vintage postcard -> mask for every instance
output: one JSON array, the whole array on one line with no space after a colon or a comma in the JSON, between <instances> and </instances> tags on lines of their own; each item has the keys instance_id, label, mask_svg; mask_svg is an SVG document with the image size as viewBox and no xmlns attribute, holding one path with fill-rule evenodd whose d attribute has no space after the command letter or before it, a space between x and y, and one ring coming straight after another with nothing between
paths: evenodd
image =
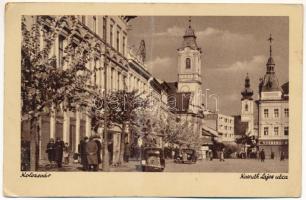
<instances>
[{"instance_id":1,"label":"vintage postcard","mask_svg":"<svg viewBox=\"0 0 306 200\"><path fill-rule=\"evenodd\" d=\"M6 7L5 31L4 182L3 190L6 196L81 196L85 197L108 196L242 197L299 197L301 190L302 36L302 5L240 4L110 4L88 3L8 3Z\"/></svg>"}]
</instances>

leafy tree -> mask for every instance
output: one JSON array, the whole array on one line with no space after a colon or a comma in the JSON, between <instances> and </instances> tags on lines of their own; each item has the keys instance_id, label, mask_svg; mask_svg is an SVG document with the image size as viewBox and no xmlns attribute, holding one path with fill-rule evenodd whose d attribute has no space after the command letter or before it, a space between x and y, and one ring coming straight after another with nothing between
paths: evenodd
<instances>
[{"instance_id":1,"label":"leafy tree","mask_svg":"<svg viewBox=\"0 0 306 200\"><path fill-rule=\"evenodd\" d=\"M126 133L125 131L128 125L130 128L135 125L135 121L140 118L138 110L146 108L148 105L148 99L146 99L142 98L143 93L140 93L136 90L129 92L128 92L124 90L119 90L121 91L116 91L111 93L109 103L109 118L113 125L118 127L121 129L120 152L119 160L119 164L122 164L124 155L125 143Z\"/></svg>"},{"instance_id":2,"label":"leafy tree","mask_svg":"<svg viewBox=\"0 0 306 200\"><path fill-rule=\"evenodd\" d=\"M74 34L77 29L78 19L74 16L60 16L56 17L38 16L32 25L28 26L31 22L27 22L25 17L22 18L21 68L21 81L22 119L30 122L31 136L31 170L36 170L38 166L38 154L39 150L38 132L40 128L38 121L42 113L49 112L51 107L57 108L63 104L63 110L69 110L73 104L79 100L78 95L86 90L86 86L90 86L89 80L94 72L86 68L86 63L92 60L94 54L100 53L99 49L94 47L98 44L87 34L80 43L76 44L73 40ZM64 70L62 66L58 66L57 58L51 51L55 44L56 39L64 28L68 29L70 34L67 38L67 45L64 51L63 59L67 66ZM41 37L43 41L41 44Z\"/></svg>"}]
</instances>

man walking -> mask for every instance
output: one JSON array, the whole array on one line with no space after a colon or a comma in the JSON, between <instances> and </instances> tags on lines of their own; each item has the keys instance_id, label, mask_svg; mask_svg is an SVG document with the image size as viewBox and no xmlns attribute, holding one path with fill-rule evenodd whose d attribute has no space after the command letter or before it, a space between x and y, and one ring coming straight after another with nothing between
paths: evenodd
<instances>
[{"instance_id":1,"label":"man walking","mask_svg":"<svg viewBox=\"0 0 306 200\"><path fill-rule=\"evenodd\" d=\"M94 170L97 171L99 170L99 166L102 162L101 154L102 148L101 139L99 135L97 135L94 137L94 141L96 142L98 149L97 153L98 165L96 167L98 168Z\"/></svg>"},{"instance_id":2,"label":"man walking","mask_svg":"<svg viewBox=\"0 0 306 200\"><path fill-rule=\"evenodd\" d=\"M96 142L94 141L93 137L91 137L89 142L86 145L87 158L89 171L95 171L97 170L98 160L98 155L97 157L98 150L98 146Z\"/></svg>"},{"instance_id":3,"label":"man walking","mask_svg":"<svg viewBox=\"0 0 306 200\"><path fill-rule=\"evenodd\" d=\"M65 145L63 141L62 142L61 138L57 137L54 147L55 147L55 160L57 163L57 167L60 168L62 167L63 153L63 152Z\"/></svg>"},{"instance_id":4,"label":"man walking","mask_svg":"<svg viewBox=\"0 0 306 200\"><path fill-rule=\"evenodd\" d=\"M263 148L260 153L260 157L262 163L263 162L265 161L265 153Z\"/></svg>"},{"instance_id":5,"label":"man walking","mask_svg":"<svg viewBox=\"0 0 306 200\"><path fill-rule=\"evenodd\" d=\"M86 149L86 145L88 141L88 137L86 135L83 140L80 141L79 147L78 150L79 148L79 153L81 160L81 164L84 171L87 171L88 169L87 154Z\"/></svg>"},{"instance_id":6,"label":"man walking","mask_svg":"<svg viewBox=\"0 0 306 200\"><path fill-rule=\"evenodd\" d=\"M224 149L221 149L220 154L220 161L225 161L224 156Z\"/></svg>"}]
</instances>

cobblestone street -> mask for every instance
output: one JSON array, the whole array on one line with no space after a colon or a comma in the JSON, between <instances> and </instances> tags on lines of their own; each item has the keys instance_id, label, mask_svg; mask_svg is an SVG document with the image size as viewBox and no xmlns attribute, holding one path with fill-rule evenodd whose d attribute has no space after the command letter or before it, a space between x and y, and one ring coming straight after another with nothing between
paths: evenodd
<instances>
[{"instance_id":1,"label":"cobblestone street","mask_svg":"<svg viewBox=\"0 0 306 200\"><path fill-rule=\"evenodd\" d=\"M173 162L173 160L166 160L166 167L164 172L226 172L239 173L246 172L244 173L267 172L275 172L284 173L288 172L288 160L282 161L269 159L264 162L260 162L259 160L249 159L229 159L222 162L216 159L212 161L203 160L199 160L196 164L178 164ZM141 161L131 161L119 167L110 167L110 172L141 172L139 165ZM64 165L60 170L55 167L51 167L47 164L43 164L39 171L81 171L81 164L74 164ZM100 167L101 170L101 164Z\"/></svg>"}]
</instances>

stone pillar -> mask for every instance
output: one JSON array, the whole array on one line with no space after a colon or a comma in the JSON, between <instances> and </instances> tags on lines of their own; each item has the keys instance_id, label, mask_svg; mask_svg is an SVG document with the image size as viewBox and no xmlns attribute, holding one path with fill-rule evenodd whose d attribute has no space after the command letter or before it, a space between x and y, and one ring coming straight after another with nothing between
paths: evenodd
<instances>
[{"instance_id":1,"label":"stone pillar","mask_svg":"<svg viewBox=\"0 0 306 200\"><path fill-rule=\"evenodd\" d=\"M107 90L112 90L113 88L112 89L113 85L113 81L112 83L113 79L114 78L110 78L113 77L113 72L114 70L110 67L108 67L107 70L108 72L107 73L108 75L107 80L108 78L107 83Z\"/></svg>"},{"instance_id":2,"label":"stone pillar","mask_svg":"<svg viewBox=\"0 0 306 200\"><path fill-rule=\"evenodd\" d=\"M114 70L114 81L113 79L114 83L114 90L116 90L117 92L118 88L118 71L116 70Z\"/></svg>"},{"instance_id":3,"label":"stone pillar","mask_svg":"<svg viewBox=\"0 0 306 200\"><path fill-rule=\"evenodd\" d=\"M114 163L118 163L119 162L120 154L120 133L113 133L113 158L112 162Z\"/></svg>"},{"instance_id":4,"label":"stone pillar","mask_svg":"<svg viewBox=\"0 0 306 200\"><path fill-rule=\"evenodd\" d=\"M69 113L68 111L64 111L63 114L63 141L66 142L64 143L69 142L70 125L70 118ZM71 145L70 143L69 145Z\"/></svg>"},{"instance_id":5,"label":"stone pillar","mask_svg":"<svg viewBox=\"0 0 306 200\"><path fill-rule=\"evenodd\" d=\"M76 130L75 145L76 149L75 147L75 153L78 153L78 145L80 141L80 128L81 116L80 118L81 114L80 112L77 108L76 115Z\"/></svg>"},{"instance_id":6,"label":"stone pillar","mask_svg":"<svg viewBox=\"0 0 306 200\"><path fill-rule=\"evenodd\" d=\"M56 123L56 113L54 105L52 105L50 115L50 138L51 138L55 139Z\"/></svg>"},{"instance_id":7,"label":"stone pillar","mask_svg":"<svg viewBox=\"0 0 306 200\"><path fill-rule=\"evenodd\" d=\"M85 130L85 134L88 138L91 134L91 119L89 115L88 114L87 112L86 114L86 120L85 118L86 124Z\"/></svg>"},{"instance_id":8,"label":"stone pillar","mask_svg":"<svg viewBox=\"0 0 306 200\"><path fill-rule=\"evenodd\" d=\"M101 67L103 68L99 71L100 75L100 78L101 88L104 89L104 69L105 71L104 66L104 62L102 58L100 61L100 67Z\"/></svg>"}]
</instances>

